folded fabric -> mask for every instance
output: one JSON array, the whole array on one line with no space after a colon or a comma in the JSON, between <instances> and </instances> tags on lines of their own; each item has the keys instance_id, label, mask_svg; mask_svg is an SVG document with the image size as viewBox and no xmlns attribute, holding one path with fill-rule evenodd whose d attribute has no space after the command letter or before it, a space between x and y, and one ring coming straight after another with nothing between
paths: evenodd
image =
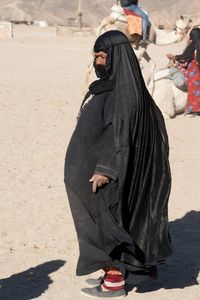
<instances>
[{"instance_id":1,"label":"folded fabric","mask_svg":"<svg viewBox=\"0 0 200 300\"><path fill-rule=\"evenodd\" d=\"M180 71L175 67L171 67L169 73L172 80L175 86L179 89L186 92L187 90L187 80L182 72Z\"/></svg>"},{"instance_id":2,"label":"folded fabric","mask_svg":"<svg viewBox=\"0 0 200 300\"><path fill-rule=\"evenodd\" d=\"M128 31L130 35L136 34L141 35L142 35L142 17L138 15L132 11L128 10L129 9L124 9L124 12L127 17L128 23Z\"/></svg>"}]
</instances>

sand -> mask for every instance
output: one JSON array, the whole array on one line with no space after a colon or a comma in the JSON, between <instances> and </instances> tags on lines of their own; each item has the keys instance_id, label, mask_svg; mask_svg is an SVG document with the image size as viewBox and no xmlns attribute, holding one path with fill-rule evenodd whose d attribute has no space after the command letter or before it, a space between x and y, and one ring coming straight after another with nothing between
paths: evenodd
<instances>
[{"instance_id":1,"label":"sand","mask_svg":"<svg viewBox=\"0 0 200 300\"><path fill-rule=\"evenodd\" d=\"M0 187L1 197L0 226L1 243L0 252L0 300L24 300L31 299L62 300L87 299L80 295L80 288L85 287L85 277L76 277L75 272L78 250L76 236L63 181L63 170L66 148L76 122L76 118L82 95L85 68L91 57L91 49L95 37L56 37L52 30L32 29L18 27L13 40L0 40L0 108L1 112L0 123ZM200 119L182 115L166 121L170 142L170 155L173 183L169 207L169 215L174 251L165 266L161 266L158 280L135 291L130 292L127 299L146 300L175 299L200 300L199 276L200 260L200 206L199 202L200 146L199 132ZM167 62L165 54L172 51L176 53L182 50L183 43L175 45L158 47L150 45L149 50L153 58L157 60L157 67L164 67Z\"/></svg>"}]
</instances>

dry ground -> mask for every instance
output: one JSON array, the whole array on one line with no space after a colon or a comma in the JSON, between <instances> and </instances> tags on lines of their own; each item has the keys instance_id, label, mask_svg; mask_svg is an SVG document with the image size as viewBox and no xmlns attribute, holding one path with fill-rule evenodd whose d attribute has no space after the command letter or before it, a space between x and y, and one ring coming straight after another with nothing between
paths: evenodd
<instances>
[{"instance_id":1,"label":"dry ground","mask_svg":"<svg viewBox=\"0 0 200 300\"><path fill-rule=\"evenodd\" d=\"M75 278L75 270L78 251L75 232L68 204L63 181L63 170L66 147L76 122L76 117L82 97L82 86L85 68L90 58L90 51L95 37L63 37L57 38L50 32L39 30L18 30L13 40L0 40L0 108L1 112L0 123L0 188L1 196L0 229L1 240L0 253L0 300L26 300L30 299L59 300L85 299L79 293L80 288L84 286L84 278ZM173 184L169 208L170 223L174 247L174 253L167 261L166 265L161 267L159 279L153 285L141 287L137 292L132 291L126 299L147 300L176 300L180 299L195 300L200 300L200 289L197 284L200 265L200 206L199 202L200 146L199 130L200 126L200 118L192 118L188 116L180 116L172 120L166 121L170 140L171 150L170 156L173 179ZM156 61L159 67L163 67L167 62L164 55L170 51L174 52L181 51L183 44L162 47L150 46L150 52Z\"/></svg>"}]
</instances>

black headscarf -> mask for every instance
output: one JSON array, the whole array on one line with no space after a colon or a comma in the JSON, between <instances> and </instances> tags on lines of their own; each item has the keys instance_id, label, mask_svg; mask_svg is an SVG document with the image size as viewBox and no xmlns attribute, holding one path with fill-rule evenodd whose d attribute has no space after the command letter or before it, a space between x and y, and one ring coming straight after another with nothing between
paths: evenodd
<instances>
[{"instance_id":1,"label":"black headscarf","mask_svg":"<svg viewBox=\"0 0 200 300\"><path fill-rule=\"evenodd\" d=\"M127 7L131 5L138 5L138 0L120 0L120 3L122 7Z\"/></svg>"},{"instance_id":2,"label":"black headscarf","mask_svg":"<svg viewBox=\"0 0 200 300\"><path fill-rule=\"evenodd\" d=\"M113 98L115 102L115 110L113 122L114 130L115 146L119 168L119 218L118 222L129 232L133 240L144 253L144 265L152 265L165 258L171 252L171 248L168 234L167 215L167 206L170 190L171 179L168 158L168 140L163 118L161 113L148 92L143 79L137 58L126 36L121 31L108 31L99 37L96 41L94 47L94 52L104 51L108 54L106 65L109 74L108 81L112 81L114 87ZM127 257L123 258L128 261L128 254L123 254Z\"/></svg>"},{"instance_id":3,"label":"black headscarf","mask_svg":"<svg viewBox=\"0 0 200 300\"><path fill-rule=\"evenodd\" d=\"M190 39L192 40L190 44L189 44L181 55L178 55L175 57L177 61L184 63L185 62L190 62L194 57L195 50L197 51L196 55L199 68L200 68L200 30L199 28L195 28L191 30L190 35Z\"/></svg>"}]
</instances>

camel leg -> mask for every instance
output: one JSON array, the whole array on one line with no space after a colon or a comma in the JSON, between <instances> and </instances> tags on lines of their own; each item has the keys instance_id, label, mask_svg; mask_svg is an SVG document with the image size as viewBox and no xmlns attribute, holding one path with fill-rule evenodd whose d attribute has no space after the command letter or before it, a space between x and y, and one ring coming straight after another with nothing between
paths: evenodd
<instances>
[{"instance_id":1,"label":"camel leg","mask_svg":"<svg viewBox=\"0 0 200 300\"><path fill-rule=\"evenodd\" d=\"M147 82L147 88L151 96L153 97L154 90L155 86L155 84L153 76L152 77L149 82L148 84Z\"/></svg>"},{"instance_id":2,"label":"camel leg","mask_svg":"<svg viewBox=\"0 0 200 300\"><path fill-rule=\"evenodd\" d=\"M150 69L150 75L148 80L147 81L147 85L151 80L153 75L156 67L156 65L152 59L147 52L146 50L143 54L143 58L149 63Z\"/></svg>"},{"instance_id":3,"label":"camel leg","mask_svg":"<svg viewBox=\"0 0 200 300\"><path fill-rule=\"evenodd\" d=\"M149 63L151 64L151 71L153 72L155 70L156 66L155 62L154 62L147 52L146 50L143 55L144 59Z\"/></svg>"}]
</instances>

